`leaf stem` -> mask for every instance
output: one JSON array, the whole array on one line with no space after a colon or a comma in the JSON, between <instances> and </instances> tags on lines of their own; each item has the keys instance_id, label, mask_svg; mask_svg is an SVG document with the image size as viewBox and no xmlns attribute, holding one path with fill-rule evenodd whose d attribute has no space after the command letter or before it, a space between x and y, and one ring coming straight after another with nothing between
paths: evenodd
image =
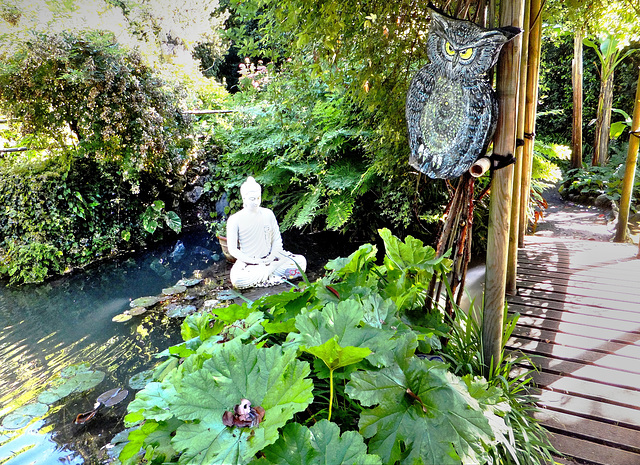
<instances>
[{"instance_id":1,"label":"leaf stem","mask_svg":"<svg viewBox=\"0 0 640 465\"><path fill-rule=\"evenodd\" d=\"M334 390L333 385L333 369L330 369L330 393L329 404L328 421L332 420L331 419L332 409Z\"/></svg>"}]
</instances>

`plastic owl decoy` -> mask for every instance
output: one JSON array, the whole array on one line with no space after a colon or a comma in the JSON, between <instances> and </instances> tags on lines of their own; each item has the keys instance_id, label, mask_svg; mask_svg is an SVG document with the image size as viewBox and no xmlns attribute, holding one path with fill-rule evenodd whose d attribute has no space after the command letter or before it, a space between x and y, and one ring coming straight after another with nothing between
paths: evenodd
<instances>
[{"instance_id":1,"label":"plastic owl decoy","mask_svg":"<svg viewBox=\"0 0 640 465\"><path fill-rule=\"evenodd\" d=\"M472 164L485 153L496 129L498 109L497 98L486 74L497 62L501 47L520 33L521 29L509 26L493 29L485 29L469 21L455 19L431 8L431 22L427 45L427 54L431 62L417 72L411 82L406 101L406 115L411 153L409 162L414 167L431 178L455 178L467 171Z\"/></svg>"}]
</instances>

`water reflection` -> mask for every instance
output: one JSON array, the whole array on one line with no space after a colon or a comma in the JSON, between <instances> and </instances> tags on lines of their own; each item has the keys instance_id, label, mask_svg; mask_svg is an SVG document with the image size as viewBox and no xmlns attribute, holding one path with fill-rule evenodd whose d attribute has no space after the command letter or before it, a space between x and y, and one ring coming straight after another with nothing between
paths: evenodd
<instances>
[{"instance_id":1,"label":"water reflection","mask_svg":"<svg viewBox=\"0 0 640 465\"><path fill-rule=\"evenodd\" d=\"M163 287L171 286L178 280L210 265L219 249L217 243L211 243L205 234L193 234L182 238L182 244L172 244L137 257L110 263L45 285L14 288L0 287L0 420L15 409L36 401L39 394L53 383L64 367L87 361L92 369L104 372L106 377L95 389L79 394L74 394L52 405L45 417L17 430L0 429L0 464L29 464L92 463L100 447L110 440L112 431L120 429L126 403L100 411L94 420L81 427L73 423L77 414L91 409L96 398L100 393L116 387L127 387L128 379L136 373L155 365L154 355L179 341L179 321L167 319L158 313L148 313L123 323L112 323L112 317L128 309L131 300L141 296L160 294ZM136 393L130 388L129 401Z\"/></svg>"}]
</instances>

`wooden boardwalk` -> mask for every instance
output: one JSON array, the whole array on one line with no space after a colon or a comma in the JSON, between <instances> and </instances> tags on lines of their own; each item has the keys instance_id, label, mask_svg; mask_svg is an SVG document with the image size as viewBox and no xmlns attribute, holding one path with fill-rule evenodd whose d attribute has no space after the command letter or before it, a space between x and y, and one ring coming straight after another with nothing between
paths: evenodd
<instances>
[{"instance_id":1,"label":"wooden boardwalk","mask_svg":"<svg viewBox=\"0 0 640 465\"><path fill-rule=\"evenodd\" d=\"M610 465L640 465L640 260L635 258L638 248L632 245L527 236L525 247L519 251L517 295L508 297L510 313L521 314L517 327L508 343L508 348L523 350L540 370L534 375L541 412L537 415L552 434L552 443L567 458L557 459L559 463L580 463Z\"/></svg>"}]
</instances>

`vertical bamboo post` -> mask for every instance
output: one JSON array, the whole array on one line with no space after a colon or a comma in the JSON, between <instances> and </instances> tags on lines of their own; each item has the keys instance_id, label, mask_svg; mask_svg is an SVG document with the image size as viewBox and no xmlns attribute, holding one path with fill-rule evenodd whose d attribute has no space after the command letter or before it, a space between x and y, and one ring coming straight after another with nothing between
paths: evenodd
<instances>
[{"instance_id":1,"label":"vertical bamboo post","mask_svg":"<svg viewBox=\"0 0 640 465\"><path fill-rule=\"evenodd\" d=\"M491 187L491 194L486 265L485 302L483 324L484 358L485 370L499 362L502 345L503 319L504 313L508 242L513 174L513 165L495 172ZM503 155L515 153L516 110L518 90L521 35L505 45L498 66L497 90L499 105L499 118L494 143L494 153ZM500 14L501 24L522 27L524 11L524 0L513 0L509 2L501 2Z\"/></svg>"},{"instance_id":2,"label":"vertical bamboo post","mask_svg":"<svg viewBox=\"0 0 640 465\"><path fill-rule=\"evenodd\" d=\"M511 217L511 223L509 237L509 252L507 266L507 276L506 289L507 293L512 295L516 293L517 260L519 232L522 226L519 220L521 188L523 167L522 158L523 146L516 147L516 163L514 167L514 174L512 194ZM520 79L518 93L516 140L524 140L525 106L527 75L528 46L530 7L531 0L525 0L524 13L524 30L522 36L520 66Z\"/></svg>"},{"instance_id":3,"label":"vertical bamboo post","mask_svg":"<svg viewBox=\"0 0 640 465\"><path fill-rule=\"evenodd\" d=\"M614 242L624 242L627 238L627 229L630 206L633 189L639 146L640 148L640 74L639 76L636 92L634 109L632 121L630 137L623 181L623 186L616 232Z\"/></svg>"},{"instance_id":4,"label":"vertical bamboo post","mask_svg":"<svg viewBox=\"0 0 640 465\"><path fill-rule=\"evenodd\" d=\"M519 247L524 247L524 237L528 223L528 212L531 184L531 177L535 131L536 114L538 95L538 78L540 62L542 21L542 0L531 0L530 13L530 28L528 52L527 90L525 110L525 125L523 155L523 170L519 221L521 226L519 233Z\"/></svg>"},{"instance_id":5,"label":"vertical bamboo post","mask_svg":"<svg viewBox=\"0 0 640 465\"><path fill-rule=\"evenodd\" d=\"M582 158L583 154L582 147L582 129L583 107L583 36L584 34L582 26L575 31L574 40L574 57L572 63L573 106L572 144L571 163L571 168L580 168L582 165Z\"/></svg>"}]
</instances>

